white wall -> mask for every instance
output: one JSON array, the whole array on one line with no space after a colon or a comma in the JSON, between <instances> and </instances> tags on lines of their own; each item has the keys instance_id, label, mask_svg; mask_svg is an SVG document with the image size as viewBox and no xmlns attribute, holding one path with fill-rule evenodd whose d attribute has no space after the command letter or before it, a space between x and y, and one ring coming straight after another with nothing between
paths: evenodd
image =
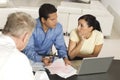
<instances>
[{"instance_id":1,"label":"white wall","mask_svg":"<svg viewBox=\"0 0 120 80\"><path fill-rule=\"evenodd\" d=\"M101 1L111 13L114 17L114 21L113 28L115 31L115 33L116 31L119 37L120 37L120 5L119 7L120 3L120 0L101 0ZM120 43L120 39L116 39L118 40L108 40L110 41L106 40L105 46L102 47L104 47L102 51L106 53L109 53L107 54L103 54L106 55L114 55L116 59L120 59L120 55L119 57L120 53L119 55L120 51L118 48L120 44L118 43Z\"/></svg>"},{"instance_id":2,"label":"white wall","mask_svg":"<svg viewBox=\"0 0 120 80\"><path fill-rule=\"evenodd\" d=\"M120 5L119 7L120 3L120 0L101 0L101 1L112 14L114 17L114 21L113 28L115 29L119 36L120 34Z\"/></svg>"},{"instance_id":3,"label":"white wall","mask_svg":"<svg viewBox=\"0 0 120 80\"><path fill-rule=\"evenodd\" d=\"M38 7L42 5L44 3L50 3L55 5L56 6L60 4L60 1L63 1L61 0L9 0L10 6L15 7L23 6L32 7Z\"/></svg>"},{"instance_id":4,"label":"white wall","mask_svg":"<svg viewBox=\"0 0 120 80\"><path fill-rule=\"evenodd\" d=\"M120 6L119 2L120 4L120 0L101 0L106 7L110 5L110 6L114 6L112 7L119 10L120 8L119 4Z\"/></svg>"}]
</instances>

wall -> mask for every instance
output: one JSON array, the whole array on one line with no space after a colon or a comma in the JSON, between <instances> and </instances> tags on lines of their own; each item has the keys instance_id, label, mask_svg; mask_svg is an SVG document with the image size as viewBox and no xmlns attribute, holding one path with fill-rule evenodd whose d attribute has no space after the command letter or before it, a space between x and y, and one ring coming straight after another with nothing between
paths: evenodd
<instances>
[{"instance_id":1,"label":"wall","mask_svg":"<svg viewBox=\"0 0 120 80\"><path fill-rule=\"evenodd\" d=\"M119 36L120 34L120 5L119 7L120 0L101 0L101 1L111 13L114 17L114 21L113 28L118 34Z\"/></svg>"},{"instance_id":2,"label":"wall","mask_svg":"<svg viewBox=\"0 0 120 80\"><path fill-rule=\"evenodd\" d=\"M11 6L15 7L13 6L18 7L22 6L31 7L38 7L42 5L44 3L50 3L55 5L55 6L59 5L62 0L9 0L10 6Z\"/></svg>"},{"instance_id":3,"label":"wall","mask_svg":"<svg viewBox=\"0 0 120 80\"><path fill-rule=\"evenodd\" d=\"M120 44L120 38L119 40L120 36L120 5L119 7L120 0L101 0L101 1L105 6L111 13L114 17L113 29L115 30L117 36L118 34L119 38L117 39L112 40L114 39L111 40L106 40L105 46L102 51L104 51L105 53L109 53L107 54L102 54L105 55L114 55L116 59L120 59L119 52L120 54L120 50L117 48L120 46L119 42Z\"/></svg>"}]
</instances>

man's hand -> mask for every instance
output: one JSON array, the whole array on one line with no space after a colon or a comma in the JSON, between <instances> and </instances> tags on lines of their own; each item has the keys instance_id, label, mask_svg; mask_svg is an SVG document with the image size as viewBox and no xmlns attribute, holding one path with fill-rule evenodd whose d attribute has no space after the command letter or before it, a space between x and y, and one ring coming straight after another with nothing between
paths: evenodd
<instances>
[{"instance_id":1,"label":"man's hand","mask_svg":"<svg viewBox=\"0 0 120 80\"><path fill-rule=\"evenodd\" d=\"M67 58L63 58L63 59L65 63L65 65L71 65L71 63Z\"/></svg>"},{"instance_id":2,"label":"man's hand","mask_svg":"<svg viewBox=\"0 0 120 80\"><path fill-rule=\"evenodd\" d=\"M45 66L49 66L52 62L50 57L46 57L42 58L42 60L45 65Z\"/></svg>"}]
</instances>

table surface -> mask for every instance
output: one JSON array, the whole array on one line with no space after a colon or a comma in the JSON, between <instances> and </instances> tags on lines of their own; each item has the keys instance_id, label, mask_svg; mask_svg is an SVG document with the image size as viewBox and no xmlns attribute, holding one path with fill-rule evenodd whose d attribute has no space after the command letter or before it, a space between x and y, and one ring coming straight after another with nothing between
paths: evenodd
<instances>
[{"instance_id":1,"label":"table surface","mask_svg":"<svg viewBox=\"0 0 120 80\"><path fill-rule=\"evenodd\" d=\"M48 70L47 72L50 79L51 80L120 80L120 60L113 60L111 65L108 71L109 72L103 73L91 74L87 75L83 75L79 76L75 75L70 77L66 79L62 78L57 75L53 75L49 74Z\"/></svg>"}]
</instances>

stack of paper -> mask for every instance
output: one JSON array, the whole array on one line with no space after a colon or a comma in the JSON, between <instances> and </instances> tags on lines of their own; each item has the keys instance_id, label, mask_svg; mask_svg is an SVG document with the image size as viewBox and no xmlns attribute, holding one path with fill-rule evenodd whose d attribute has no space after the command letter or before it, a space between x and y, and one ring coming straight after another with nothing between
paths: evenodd
<instances>
[{"instance_id":1,"label":"stack of paper","mask_svg":"<svg viewBox=\"0 0 120 80\"><path fill-rule=\"evenodd\" d=\"M38 62L30 64L32 65L32 68L34 72L39 71L45 71L45 69L43 65L43 63Z\"/></svg>"},{"instance_id":2,"label":"stack of paper","mask_svg":"<svg viewBox=\"0 0 120 80\"><path fill-rule=\"evenodd\" d=\"M56 74L64 78L66 78L76 74L77 70L72 67L71 65L65 65L64 61L62 60L64 59L58 59L54 61L51 65L46 67L50 72L52 74Z\"/></svg>"}]
</instances>

